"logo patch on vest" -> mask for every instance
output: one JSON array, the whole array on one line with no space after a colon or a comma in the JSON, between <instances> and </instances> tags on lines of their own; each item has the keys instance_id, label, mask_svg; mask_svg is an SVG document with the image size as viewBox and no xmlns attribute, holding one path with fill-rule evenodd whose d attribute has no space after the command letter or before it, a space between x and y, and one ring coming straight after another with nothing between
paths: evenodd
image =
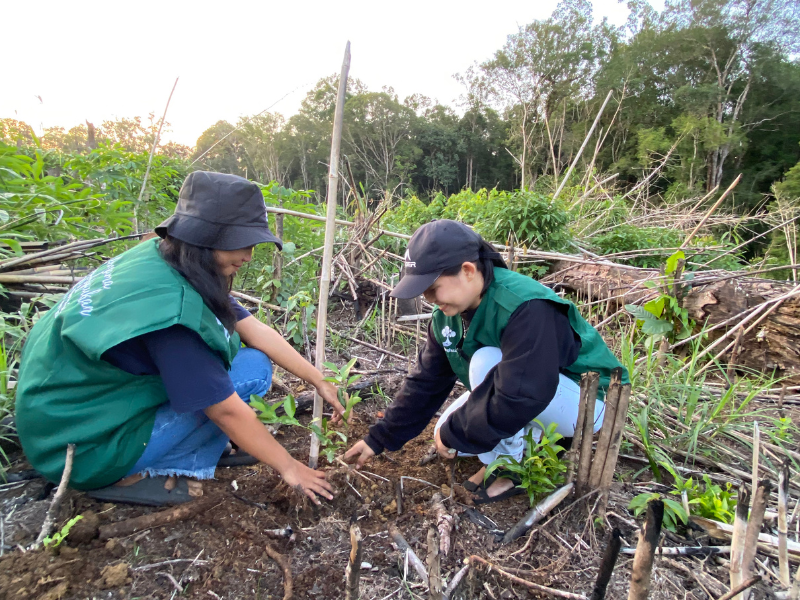
<instances>
[{"instance_id":1,"label":"logo patch on vest","mask_svg":"<svg viewBox=\"0 0 800 600\"><path fill-rule=\"evenodd\" d=\"M411 261L411 257L408 249L407 249L404 254L405 266L407 268L414 268L416 267L416 263L417 262Z\"/></svg>"},{"instance_id":2,"label":"logo patch on vest","mask_svg":"<svg viewBox=\"0 0 800 600\"><path fill-rule=\"evenodd\" d=\"M448 326L444 326L446 327L440 332L444 338L444 342L441 344L446 348L452 345L452 343L449 338L455 337L458 334Z\"/></svg>"}]
</instances>

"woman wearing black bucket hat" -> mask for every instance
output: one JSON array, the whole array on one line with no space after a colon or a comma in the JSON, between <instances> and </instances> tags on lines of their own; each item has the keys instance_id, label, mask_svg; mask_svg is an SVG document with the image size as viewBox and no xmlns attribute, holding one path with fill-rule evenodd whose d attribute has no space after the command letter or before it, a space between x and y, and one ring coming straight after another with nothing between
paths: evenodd
<instances>
[{"instance_id":1,"label":"woman wearing black bucket hat","mask_svg":"<svg viewBox=\"0 0 800 600\"><path fill-rule=\"evenodd\" d=\"M332 498L332 490L324 476L295 460L274 439L245 403L252 394L263 395L271 386L272 361L313 385L340 415L343 411L334 388L273 329L256 320L229 295L231 280L240 267L251 259L253 245L268 242L283 245L269 230L263 196L258 186L238 176L196 171L185 179L174 214L155 229L160 239L148 240L112 259L83 279L35 324L23 350L16 409L19 438L30 464L51 481L59 481L64 467L67 444L76 444L70 485L100 500L156 505L186 502L202 492L198 480L213 478L216 465L245 460L265 462L280 472L285 481L317 502L317 495ZM230 439L241 448L236 460L222 456Z\"/></svg>"},{"instance_id":2,"label":"woman wearing black bucket hat","mask_svg":"<svg viewBox=\"0 0 800 600\"><path fill-rule=\"evenodd\" d=\"M607 386L611 370L621 366L599 335L580 315L574 305L529 277L509 271L494 248L463 223L443 219L421 226L410 240L405 258L405 274L390 295L408 299L422 295L435 305L426 342L415 367L382 419L372 426L367 437L353 446L344 457L361 465L372 456L386 449L394 451L421 433L447 398L458 378L468 390L444 411L433 430L439 455L452 459L457 450L460 456L477 456L485 466L506 455L521 460L527 435L539 436L540 427L555 423L558 433L571 438L577 417L580 375L590 370L601 373L601 386ZM494 502L524 492L508 474L484 483L484 467L463 484L476 494L475 503ZM602 423L603 402L598 402L594 418L596 431Z\"/></svg>"}]
</instances>

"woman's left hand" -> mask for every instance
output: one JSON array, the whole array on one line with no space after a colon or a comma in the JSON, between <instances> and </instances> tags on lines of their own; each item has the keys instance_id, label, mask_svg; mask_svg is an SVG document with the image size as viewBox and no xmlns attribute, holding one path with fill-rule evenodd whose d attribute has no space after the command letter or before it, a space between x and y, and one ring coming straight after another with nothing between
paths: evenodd
<instances>
[{"instance_id":1,"label":"woman's left hand","mask_svg":"<svg viewBox=\"0 0 800 600\"><path fill-rule=\"evenodd\" d=\"M342 420L344 412L344 408L339 401L337 388L330 382L324 381L316 386L317 391L322 398L334 409L334 413L331 419L331 423L336 424Z\"/></svg>"},{"instance_id":2,"label":"woman's left hand","mask_svg":"<svg viewBox=\"0 0 800 600\"><path fill-rule=\"evenodd\" d=\"M435 442L438 454L443 458L451 460L455 457L455 451L445 446L441 440L440 434L440 430L438 428L435 432Z\"/></svg>"}]
</instances>

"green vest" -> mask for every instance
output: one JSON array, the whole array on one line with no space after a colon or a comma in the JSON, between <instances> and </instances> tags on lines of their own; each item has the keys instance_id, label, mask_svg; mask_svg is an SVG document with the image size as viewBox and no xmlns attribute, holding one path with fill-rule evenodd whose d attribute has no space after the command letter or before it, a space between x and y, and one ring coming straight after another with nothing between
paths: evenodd
<instances>
[{"instance_id":1,"label":"green vest","mask_svg":"<svg viewBox=\"0 0 800 600\"><path fill-rule=\"evenodd\" d=\"M502 335L512 314L524 302L535 299L547 300L568 306L568 316L571 326L581 339L581 349L577 360L564 371L565 375L578 382L582 373L593 371L599 373L601 391L608 387L611 370L621 366L598 332L584 320L575 306L545 286L526 276L501 268L495 268L493 281L487 290L469 325L466 337L462 344L463 329L461 316L448 317L437 307L433 312L432 327L436 340L443 346L453 370L463 384L471 390L469 382L469 360L478 349L485 346L492 346L500 348ZM623 368L623 383L629 383L628 372Z\"/></svg>"},{"instance_id":2,"label":"green vest","mask_svg":"<svg viewBox=\"0 0 800 600\"><path fill-rule=\"evenodd\" d=\"M141 244L108 261L74 286L57 305L42 316L33 328L24 346L17 390L16 419L20 441L31 465L51 481L59 481L64 467L67 443L74 443L76 447L70 486L79 489L96 489L113 483L126 475L141 456L150 438L157 408L169 400L159 375L132 375L100 359L105 351L131 338L178 324L195 331L222 359L228 369L240 345L238 333L230 334L187 281L162 259L158 251L158 239Z\"/></svg>"}]
</instances>

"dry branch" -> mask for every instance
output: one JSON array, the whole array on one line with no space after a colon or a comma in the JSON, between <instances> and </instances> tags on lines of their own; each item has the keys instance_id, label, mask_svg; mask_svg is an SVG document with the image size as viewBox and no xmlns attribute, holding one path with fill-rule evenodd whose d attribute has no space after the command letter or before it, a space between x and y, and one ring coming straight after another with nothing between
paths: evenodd
<instances>
[{"instance_id":1,"label":"dry branch","mask_svg":"<svg viewBox=\"0 0 800 600\"><path fill-rule=\"evenodd\" d=\"M446 590L444 591L443 596L443 600L450 600L455 592L456 592L461 582L468 572L470 567L468 561L465 566L460 569L452 579Z\"/></svg>"},{"instance_id":2,"label":"dry branch","mask_svg":"<svg viewBox=\"0 0 800 600\"><path fill-rule=\"evenodd\" d=\"M346 592L345 596L346 600L358 600L359 596L359 585L363 548L363 543L361 531L357 524L353 523L350 527L350 534L351 550L349 556L349 561L345 571L346 585Z\"/></svg>"},{"instance_id":3,"label":"dry branch","mask_svg":"<svg viewBox=\"0 0 800 600\"><path fill-rule=\"evenodd\" d=\"M522 579L506 571L478 556L472 555L467 559L470 564L478 563L486 566L491 570L509 579L514 582L533 590L548 594L555 597L564 598L571 600L589 600L586 596L563 591L551 588Z\"/></svg>"},{"instance_id":4,"label":"dry branch","mask_svg":"<svg viewBox=\"0 0 800 600\"><path fill-rule=\"evenodd\" d=\"M289 562L287 558L276 550L270 545L266 543L265 550L267 555L273 559L282 569L284 578L284 593L283 600L291 600L293 597L293 582L291 570Z\"/></svg>"},{"instance_id":5,"label":"dry branch","mask_svg":"<svg viewBox=\"0 0 800 600\"><path fill-rule=\"evenodd\" d=\"M658 545L663 517L664 505L661 500L652 500L648 503L646 521L639 533L639 538L632 568L632 574L628 600L646 600L649 595L652 569L655 551Z\"/></svg>"},{"instance_id":6,"label":"dry branch","mask_svg":"<svg viewBox=\"0 0 800 600\"><path fill-rule=\"evenodd\" d=\"M516 524L506 533L502 541L503 544L507 544L523 535L527 531L535 524L540 521L565 499L569 495L573 488L573 484L570 483L558 489L545 498L532 509Z\"/></svg>"},{"instance_id":7,"label":"dry branch","mask_svg":"<svg viewBox=\"0 0 800 600\"><path fill-rule=\"evenodd\" d=\"M68 444L66 451L65 464L60 482L55 494L46 514L42 528L35 542L34 547L38 547L42 543L44 539L50 535L54 526L57 514L64 496L67 491L72 469L75 451L75 444Z\"/></svg>"},{"instance_id":8,"label":"dry branch","mask_svg":"<svg viewBox=\"0 0 800 600\"><path fill-rule=\"evenodd\" d=\"M749 589L753 585L761 581L762 577L757 575L749 579L719 598L718 600L730 600L735 597L739 594Z\"/></svg>"},{"instance_id":9,"label":"dry branch","mask_svg":"<svg viewBox=\"0 0 800 600\"><path fill-rule=\"evenodd\" d=\"M453 517L449 514L444 505L444 499L441 493L436 493L432 496L430 514L431 521L435 524L439 537L440 552L447 557L450 549L451 539L451 535L453 524Z\"/></svg>"},{"instance_id":10,"label":"dry branch","mask_svg":"<svg viewBox=\"0 0 800 600\"><path fill-rule=\"evenodd\" d=\"M428 576L427 571L421 560L418 557L411 548L395 524L393 523L389 525L388 530L390 536L395 544L401 552L405 553L409 561L426 586L428 585Z\"/></svg>"},{"instance_id":11,"label":"dry branch","mask_svg":"<svg viewBox=\"0 0 800 600\"><path fill-rule=\"evenodd\" d=\"M99 527L99 539L103 541L113 538L126 536L144 530L186 520L203 512L218 503L220 499L208 496L162 511L113 523Z\"/></svg>"}]
</instances>

